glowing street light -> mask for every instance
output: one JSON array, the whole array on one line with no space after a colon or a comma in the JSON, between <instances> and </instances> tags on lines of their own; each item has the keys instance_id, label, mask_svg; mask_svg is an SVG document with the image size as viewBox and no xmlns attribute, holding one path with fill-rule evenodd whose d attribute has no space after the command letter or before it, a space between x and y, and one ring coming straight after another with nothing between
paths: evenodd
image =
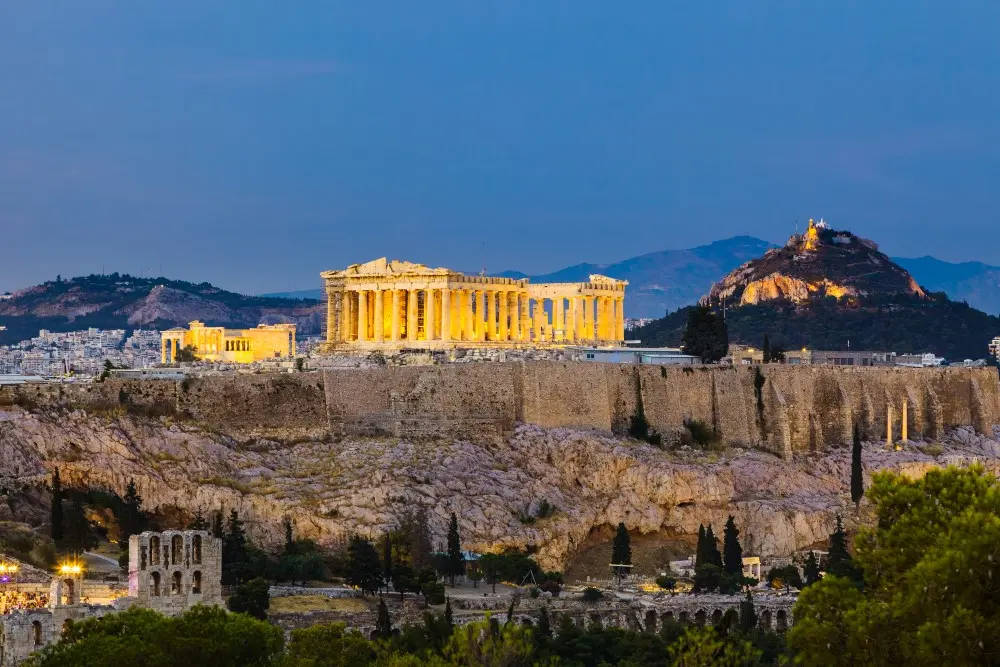
<instances>
[{"instance_id":1,"label":"glowing street light","mask_svg":"<svg viewBox=\"0 0 1000 667\"><path fill-rule=\"evenodd\" d=\"M77 563L64 563L59 566L59 573L65 575L77 575L81 574L83 569L81 565Z\"/></svg>"}]
</instances>

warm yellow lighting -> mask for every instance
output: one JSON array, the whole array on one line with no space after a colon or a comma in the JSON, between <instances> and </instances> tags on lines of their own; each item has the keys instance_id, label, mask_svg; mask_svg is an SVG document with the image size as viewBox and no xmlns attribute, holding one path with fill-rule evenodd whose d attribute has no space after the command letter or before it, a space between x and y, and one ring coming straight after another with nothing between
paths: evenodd
<instances>
[{"instance_id":1,"label":"warm yellow lighting","mask_svg":"<svg viewBox=\"0 0 1000 667\"><path fill-rule=\"evenodd\" d=\"M83 569L81 565L77 563L66 563L59 566L59 570L60 574L67 575L77 575L81 574Z\"/></svg>"}]
</instances>

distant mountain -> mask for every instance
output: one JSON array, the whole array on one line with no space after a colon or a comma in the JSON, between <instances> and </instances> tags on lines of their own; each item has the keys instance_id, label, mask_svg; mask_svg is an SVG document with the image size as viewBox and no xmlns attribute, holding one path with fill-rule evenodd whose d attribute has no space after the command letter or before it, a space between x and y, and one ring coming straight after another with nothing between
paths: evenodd
<instances>
[{"instance_id":1,"label":"distant mountain","mask_svg":"<svg viewBox=\"0 0 1000 667\"><path fill-rule=\"evenodd\" d=\"M0 343L10 343L36 336L39 330L64 331L90 328L167 328L186 325L193 320L202 320L208 324L235 328L252 327L262 323L294 322L302 334L319 334L326 307L317 301L297 300L248 296L226 291L206 283L197 284L163 278L138 278L128 275L110 274L89 276L48 282L0 297L0 325L7 329L0 332Z\"/></svg>"},{"instance_id":2,"label":"distant mountain","mask_svg":"<svg viewBox=\"0 0 1000 667\"><path fill-rule=\"evenodd\" d=\"M658 251L610 264L598 264L582 263L548 274L528 276L532 282L575 282L587 280L590 274L599 274L630 281L626 292L625 312L630 317L662 317L665 313L693 303L706 293L714 281L745 262L757 257L775 246L763 240L748 236L738 236L689 249ZM508 271L497 275L515 278L527 277L522 272Z\"/></svg>"},{"instance_id":3,"label":"distant mountain","mask_svg":"<svg viewBox=\"0 0 1000 667\"><path fill-rule=\"evenodd\" d=\"M323 288L316 289L270 293L259 295L263 298L273 298L299 300L321 300L325 297Z\"/></svg>"},{"instance_id":4,"label":"distant mountain","mask_svg":"<svg viewBox=\"0 0 1000 667\"><path fill-rule=\"evenodd\" d=\"M949 263L929 256L915 258L893 258L893 260L912 274L923 287L934 292L945 292L952 300L965 301L975 308L991 313L1000 313L1000 267L993 266L980 262Z\"/></svg>"},{"instance_id":5,"label":"distant mountain","mask_svg":"<svg viewBox=\"0 0 1000 667\"><path fill-rule=\"evenodd\" d=\"M792 236L784 247L769 250L760 257L743 264L716 282L700 302L720 312L724 306L731 342L760 346L766 334L773 345L794 348L874 350L919 353L934 352L952 360L986 357L989 340L1000 333L1000 319L921 287L907 270L879 251L875 243L846 232L810 225L805 234ZM635 331L635 336L648 345L679 345L689 311L682 309Z\"/></svg>"}]
</instances>

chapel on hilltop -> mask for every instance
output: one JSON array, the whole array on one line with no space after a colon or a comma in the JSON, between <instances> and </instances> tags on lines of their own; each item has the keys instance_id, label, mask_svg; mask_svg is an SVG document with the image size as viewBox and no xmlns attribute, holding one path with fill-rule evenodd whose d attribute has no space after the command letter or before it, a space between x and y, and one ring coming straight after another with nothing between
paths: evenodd
<instances>
[{"instance_id":1,"label":"chapel on hilltop","mask_svg":"<svg viewBox=\"0 0 1000 667\"><path fill-rule=\"evenodd\" d=\"M437 349L456 347L548 347L572 344L621 345L624 341L624 295L627 282L595 274L586 282L531 284L528 278L509 278L470 274L385 258L322 273L328 307L325 351L337 351L418 348Z\"/></svg>"}]
</instances>

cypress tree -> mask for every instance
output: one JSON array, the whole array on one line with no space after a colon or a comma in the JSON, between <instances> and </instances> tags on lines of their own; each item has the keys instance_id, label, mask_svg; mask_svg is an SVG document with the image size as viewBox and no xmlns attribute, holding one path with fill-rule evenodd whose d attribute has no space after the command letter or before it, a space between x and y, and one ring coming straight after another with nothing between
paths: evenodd
<instances>
[{"instance_id":1,"label":"cypress tree","mask_svg":"<svg viewBox=\"0 0 1000 667\"><path fill-rule=\"evenodd\" d=\"M743 569L742 564L742 548L738 539L739 531L735 526L734 517L730 515L724 529L724 562L723 569L726 573L738 575L742 574Z\"/></svg>"},{"instance_id":2,"label":"cypress tree","mask_svg":"<svg viewBox=\"0 0 1000 667\"><path fill-rule=\"evenodd\" d=\"M203 515L201 508L199 507L189 525L189 530L206 530L210 527Z\"/></svg>"},{"instance_id":3,"label":"cypress tree","mask_svg":"<svg viewBox=\"0 0 1000 667\"><path fill-rule=\"evenodd\" d=\"M384 600L380 595L376 623L374 635L379 638L389 638L392 634L392 625L390 615Z\"/></svg>"},{"instance_id":4,"label":"cypress tree","mask_svg":"<svg viewBox=\"0 0 1000 667\"><path fill-rule=\"evenodd\" d=\"M861 437L859 425L857 423L854 425L853 438L851 476L851 497L856 507L856 512L859 507L860 501L864 493L863 480L862 455Z\"/></svg>"},{"instance_id":5,"label":"cypress tree","mask_svg":"<svg viewBox=\"0 0 1000 667\"><path fill-rule=\"evenodd\" d=\"M705 538L706 542L706 553L709 563L721 569L723 568L723 563L721 554L718 547L718 541L714 534L713 529L710 523L706 530L706 534Z\"/></svg>"},{"instance_id":6,"label":"cypress tree","mask_svg":"<svg viewBox=\"0 0 1000 667\"><path fill-rule=\"evenodd\" d=\"M237 511L232 508L226 532L223 539L222 550L223 571L222 576L224 584L242 583L245 578L247 563L246 537L242 522L239 518Z\"/></svg>"},{"instance_id":7,"label":"cypress tree","mask_svg":"<svg viewBox=\"0 0 1000 667\"><path fill-rule=\"evenodd\" d=\"M757 618L751 592L747 590L745 599L740 604L740 608L739 627L742 632L748 633L757 627Z\"/></svg>"},{"instance_id":8,"label":"cypress tree","mask_svg":"<svg viewBox=\"0 0 1000 667\"><path fill-rule=\"evenodd\" d=\"M62 508L63 495L60 476L58 467L53 472L51 491L52 491L51 502L51 537L58 546L64 538L63 506Z\"/></svg>"},{"instance_id":9,"label":"cypress tree","mask_svg":"<svg viewBox=\"0 0 1000 667\"><path fill-rule=\"evenodd\" d=\"M768 335L765 333L764 337L762 349L763 353L763 363L767 364L771 362L772 357L771 352L771 347Z\"/></svg>"},{"instance_id":10,"label":"cypress tree","mask_svg":"<svg viewBox=\"0 0 1000 667\"><path fill-rule=\"evenodd\" d=\"M127 488L126 494L123 500L123 519L121 527L123 542L127 543L129 537L143 531L144 516L142 510L142 499L138 494L134 479L130 479Z\"/></svg>"},{"instance_id":11,"label":"cypress tree","mask_svg":"<svg viewBox=\"0 0 1000 667\"><path fill-rule=\"evenodd\" d=\"M836 523L834 532L830 536L830 546L828 554L828 562L827 569L829 570L846 561L850 561L851 557L847 549L846 535L844 531L840 514L836 514Z\"/></svg>"},{"instance_id":12,"label":"cypress tree","mask_svg":"<svg viewBox=\"0 0 1000 667\"><path fill-rule=\"evenodd\" d=\"M708 555L706 540L706 532L703 524L699 524L698 540L696 549L695 566L704 565L710 562Z\"/></svg>"},{"instance_id":13,"label":"cypress tree","mask_svg":"<svg viewBox=\"0 0 1000 667\"><path fill-rule=\"evenodd\" d=\"M514 604L514 600L512 599L507 612L505 625L508 625L512 623L514 618L514 610L515 606Z\"/></svg>"},{"instance_id":14,"label":"cypress tree","mask_svg":"<svg viewBox=\"0 0 1000 667\"><path fill-rule=\"evenodd\" d=\"M808 586L816 582L820 579L819 567L814 552L810 551L805 563L803 570L804 572L804 585Z\"/></svg>"},{"instance_id":15,"label":"cypress tree","mask_svg":"<svg viewBox=\"0 0 1000 667\"><path fill-rule=\"evenodd\" d=\"M213 537L223 539L224 535L223 517L221 509L213 514L213 520L211 530Z\"/></svg>"},{"instance_id":16,"label":"cypress tree","mask_svg":"<svg viewBox=\"0 0 1000 667\"><path fill-rule=\"evenodd\" d=\"M393 570L392 547L392 543L390 533L386 532L383 539L383 547L382 562L385 585L387 592L392 581Z\"/></svg>"},{"instance_id":17,"label":"cypress tree","mask_svg":"<svg viewBox=\"0 0 1000 667\"><path fill-rule=\"evenodd\" d=\"M447 552L448 572L453 587L455 583L455 577L464 573L464 557L462 553L456 515L453 512L451 515L447 539Z\"/></svg>"},{"instance_id":18,"label":"cypress tree","mask_svg":"<svg viewBox=\"0 0 1000 667\"><path fill-rule=\"evenodd\" d=\"M446 601L444 616L444 620L449 630L454 627L453 618L453 614L451 605L449 596Z\"/></svg>"},{"instance_id":19,"label":"cypress tree","mask_svg":"<svg viewBox=\"0 0 1000 667\"><path fill-rule=\"evenodd\" d=\"M611 564L631 565L631 559L630 537L624 523L620 522L617 528L613 543Z\"/></svg>"},{"instance_id":20,"label":"cypress tree","mask_svg":"<svg viewBox=\"0 0 1000 667\"><path fill-rule=\"evenodd\" d=\"M294 548L293 529L291 521L289 517L285 515L283 521L285 536L285 553L290 554L293 552Z\"/></svg>"}]
</instances>

